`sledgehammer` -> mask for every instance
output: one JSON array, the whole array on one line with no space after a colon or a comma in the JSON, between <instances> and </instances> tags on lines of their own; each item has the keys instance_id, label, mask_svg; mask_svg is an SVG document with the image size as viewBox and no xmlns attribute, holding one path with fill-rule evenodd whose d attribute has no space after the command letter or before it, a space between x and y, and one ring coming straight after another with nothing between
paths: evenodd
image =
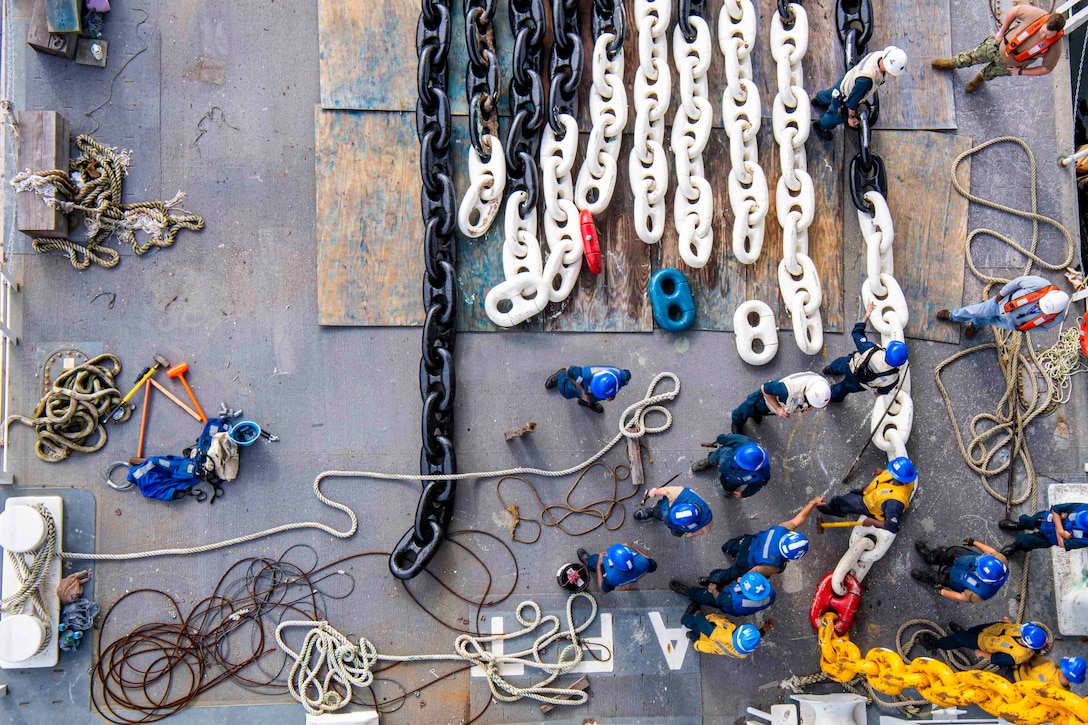
<instances>
[{"instance_id":1,"label":"sledgehammer","mask_svg":"<svg viewBox=\"0 0 1088 725\"><path fill-rule=\"evenodd\" d=\"M844 528L862 525L862 521L825 522L823 518L817 515L816 522L816 526L818 533L823 534L825 528Z\"/></svg>"},{"instance_id":2,"label":"sledgehammer","mask_svg":"<svg viewBox=\"0 0 1088 725\"><path fill-rule=\"evenodd\" d=\"M206 424L208 420L204 412L198 402L191 388L185 379L184 374L189 368L188 364L183 362L176 365L167 370L168 377L179 379L187 393L192 403L202 422Z\"/></svg>"}]
</instances>

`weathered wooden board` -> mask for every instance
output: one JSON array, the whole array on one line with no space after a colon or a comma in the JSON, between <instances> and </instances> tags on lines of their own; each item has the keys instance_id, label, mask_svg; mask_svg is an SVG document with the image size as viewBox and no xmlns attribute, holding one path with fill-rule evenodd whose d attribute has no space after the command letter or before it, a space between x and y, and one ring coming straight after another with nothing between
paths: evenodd
<instances>
[{"instance_id":1,"label":"weathered wooden board","mask_svg":"<svg viewBox=\"0 0 1088 725\"><path fill-rule=\"evenodd\" d=\"M954 191L949 176L953 159L973 145L971 137L926 131L876 131L872 145L885 161L888 179L888 200L895 228L894 254L895 276L903 291L909 308L910 320L906 330L907 337L944 342L959 343L961 327L937 321L934 314L938 309L958 307L961 303L963 291L964 261L968 216L968 201ZM970 189L970 160L960 164L962 183Z\"/></svg>"},{"instance_id":2,"label":"weathered wooden board","mask_svg":"<svg viewBox=\"0 0 1088 725\"><path fill-rule=\"evenodd\" d=\"M50 33L60 34L65 33L81 33L81 7L82 3L78 0L45 0L45 9L48 29Z\"/></svg>"},{"instance_id":3,"label":"weathered wooden board","mask_svg":"<svg viewBox=\"0 0 1088 725\"><path fill-rule=\"evenodd\" d=\"M67 173L69 166L69 128L66 119L55 111L24 111L19 113L18 123L21 132L17 144L17 170L44 171L58 169ZM16 192L16 225L18 230L31 236L54 237L65 237L68 232L68 217L60 210L49 207L38 194L30 191Z\"/></svg>"},{"instance_id":4,"label":"weathered wooden board","mask_svg":"<svg viewBox=\"0 0 1088 725\"><path fill-rule=\"evenodd\" d=\"M878 127L884 129L956 129L952 73L934 70L930 64L935 57L946 57L952 54L950 4L941 0L884 0L874 4L874 33L868 45L869 50L879 50L891 44L904 48L908 56L908 64L903 76L888 80L880 94L881 108ZM834 18L833 14L831 28L834 35Z\"/></svg>"},{"instance_id":5,"label":"weathered wooden board","mask_svg":"<svg viewBox=\"0 0 1088 725\"><path fill-rule=\"evenodd\" d=\"M325 111L319 108L315 112L316 224L318 255L318 291L319 325L395 326L423 324L420 288L423 270L419 192L418 152L414 114L369 112Z\"/></svg>"}]
</instances>

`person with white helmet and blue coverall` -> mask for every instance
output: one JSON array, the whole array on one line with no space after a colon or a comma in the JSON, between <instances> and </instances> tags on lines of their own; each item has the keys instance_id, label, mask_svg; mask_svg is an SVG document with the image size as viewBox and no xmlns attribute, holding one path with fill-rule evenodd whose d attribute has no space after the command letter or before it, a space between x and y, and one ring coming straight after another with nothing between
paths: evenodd
<instances>
[{"instance_id":1,"label":"person with white helmet and blue coverall","mask_svg":"<svg viewBox=\"0 0 1088 725\"><path fill-rule=\"evenodd\" d=\"M695 473L715 467L719 474L719 481L726 494L736 498L747 498L758 492L769 480L771 473L770 459L767 450L746 435L733 433L718 435L714 444L703 444L708 447L717 446L706 458L696 460L691 466L691 471Z\"/></svg>"},{"instance_id":2,"label":"person with white helmet and blue coverall","mask_svg":"<svg viewBox=\"0 0 1088 725\"><path fill-rule=\"evenodd\" d=\"M722 547L723 553L734 558L735 564L725 569L717 569L699 583L704 586L714 583L720 591L726 588L748 571L754 571L768 578L784 570L789 561L795 561L803 557L809 549L809 539L795 530L803 525L814 508L824 502L823 497L817 497L808 502L797 515L791 519L754 534L747 534L728 540Z\"/></svg>"},{"instance_id":3,"label":"person with white helmet and blue coverall","mask_svg":"<svg viewBox=\"0 0 1088 725\"><path fill-rule=\"evenodd\" d=\"M1083 657L1076 656L1062 658L1056 666L1052 660L1040 654L1034 656L1027 662L1018 665L1014 668L1006 670L1003 674L1014 682L1040 682L1055 685L1067 690L1071 690L1071 684L1084 684L1087 664Z\"/></svg>"},{"instance_id":4,"label":"person with white helmet and blue coverall","mask_svg":"<svg viewBox=\"0 0 1088 725\"><path fill-rule=\"evenodd\" d=\"M903 74L908 60L906 52L896 46L888 46L882 50L869 53L864 56L830 87L815 94L811 99L812 107L827 109L819 118L813 118L813 129L825 140L830 139L830 131L845 122L854 129L858 126L857 112L861 103L871 98L889 77L897 77Z\"/></svg>"},{"instance_id":5,"label":"person with white helmet and blue coverall","mask_svg":"<svg viewBox=\"0 0 1088 725\"><path fill-rule=\"evenodd\" d=\"M755 652L765 635L774 625L774 619L768 619L758 628L750 624L734 624L721 613L703 614L697 602L693 602L682 617L681 624L689 630L687 634L688 638L693 641L693 647L697 652L720 655L742 659Z\"/></svg>"},{"instance_id":6,"label":"person with white helmet and blue coverall","mask_svg":"<svg viewBox=\"0 0 1088 725\"><path fill-rule=\"evenodd\" d=\"M818 509L822 514L843 517L854 515L866 516L863 525L885 529L894 534L899 532L900 520L911 498L918 476L914 464L906 457L898 457L890 461L886 469L875 472L875 476L864 489L859 489L834 497Z\"/></svg>"},{"instance_id":7,"label":"person with white helmet and blue coverall","mask_svg":"<svg viewBox=\"0 0 1088 725\"><path fill-rule=\"evenodd\" d=\"M795 412L802 412L811 408L820 409L825 408L830 400L830 385L826 378L817 373L802 372L792 374L780 379L769 381L751 394L731 413L732 433L741 433L744 425L749 418L753 419L757 424L761 423L763 417L773 414L779 417L788 418Z\"/></svg>"},{"instance_id":8,"label":"person with white helmet and blue coverall","mask_svg":"<svg viewBox=\"0 0 1088 725\"><path fill-rule=\"evenodd\" d=\"M908 357L907 345L901 341L893 341L885 348L868 339L865 328L868 319L875 308L875 302L869 302L862 319L855 324L851 333L857 352L837 358L821 371L826 376L836 375L844 378L831 387L830 402L842 402L849 394L871 389L876 397L892 392L899 382L902 366L906 364Z\"/></svg>"},{"instance_id":9,"label":"person with white helmet and blue coverall","mask_svg":"<svg viewBox=\"0 0 1088 725\"><path fill-rule=\"evenodd\" d=\"M577 399L578 404L599 413L604 413L600 401L612 401L620 389L631 380L631 371L608 366L572 366L554 372L545 382L545 389L557 389L565 399Z\"/></svg>"},{"instance_id":10,"label":"person with white helmet and blue coverall","mask_svg":"<svg viewBox=\"0 0 1088 725\"><path fill-rule=\"evenodd\" d=\"M1003 548L1001 552L1007 556L1019 551L1026 551L1057 546L1068 551L1088 547L1088 504L1073 502L1054 505L1049 509L1026 515L1021 515L1018 521L1006 519L999 522L999 528L1008 531L1026 531L1017 537L1014 543Z\"/></svg>"},{"instance_id":11,"label":"person with white helmet and blue coverall","mask_svg":"<svg viewBox=\"0 0 1088 725\"><path fill-rule=\"evenodd\" d=\"M995 549L968 536L964 541L965 546L954 546L931 548L921 541L915 541L915 547L927 565L938 568L936 574L919 569L912 570L911 575L915 580L932 587L943 597L951 600L975 604L990 599L997 593L1008 578L1009 572L1007 558Z\"/></svg>"},{"instance_id":12,"label":"person with white helmet and blue coverall","mask_svg":"<svg viewBox=\"0 0 1088 725\"><path fill-rule=\"evenodd\" d=\"M1013 623L1007 616L999 622L978 625L965 630L954 625L949 626L953 634L939 638L931 632L924 632L918 635L918 642L927 649L950 650L960 648L972 650L978 658L1000 667L1013 667L1028 662L1039 653L1049 651L1051 644L1045 629L1036 622L1028 622L1023 624Z\"/></svg>"},{"instance_id":13,"label":"person with white helmet and blue coverall","mask_svg":"<svg viewBox=\"0 0 1088 725\"><path fill-rule=\"evenodd\" d=\"M734 616L751 616L770 607L776 599L776 592L767 577L754 571L748 571L730 586L721 591L713 582L704 587L689 586L677 580L670 581L670 589L700 604L715 607L724 613Z\"/></svg>"},{"instance_id":14,"label":"person with white helmet and blue coverall","mask_svg":"<svg viewBox=\"0 0 1088 725\"><path fill-rule=\"evenodd\" d=\"M611 545L607 550L591 556L582 547L577 550L578 559L589 569L596 572L598 585L602 593L613 591L625 591L631 589L636 581L645 574L654 572L657 568L657 562L631 544L625 543Z\"/></svg>"},{"instance_id":15,"label":"person with white helmet and blue coverall","mask_svg":"<svg viewBox=\"0 0 1088 725\"><path fill-rule=\"evenodd\" d=\"M1004 285L996 296L979 303L951 310L943 309L937 311L936 316L939 320L965 323L964 336L972 339L980 328L987 325L1009 330L1029 331L1046 329L1059 325L1064 319L1071 299L1069 295L1046 279L1035 275L1025 275L1014 279Z\"/></svg>"},{"instance_id":16,"label":"person with white helmet and blue coverall","mask_svg":"<svg viewBox=\"0 0 1088 725\"><path fill-rule=\"evenodd\" d=\"M664 522L674 536L691 538L709 533L712 527L712 513L709 505L690 488L678 486L667 486L648 489L646 498L662 497L659 502L648 507L639 509L634 514L634 518L640 521L659 520Z\"/></svg>"}]
</instances>

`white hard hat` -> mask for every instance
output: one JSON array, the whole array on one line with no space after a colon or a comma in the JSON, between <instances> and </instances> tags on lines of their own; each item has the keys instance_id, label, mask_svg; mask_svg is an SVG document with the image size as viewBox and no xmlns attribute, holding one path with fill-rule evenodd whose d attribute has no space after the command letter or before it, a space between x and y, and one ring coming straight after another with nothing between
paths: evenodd
<instances>
[{"instance_id":1,"label":"white hard hat","mask_svg":"<svg viewBox=\"0 0 1088 725\"><path fill-rule=\"evenodd\" d=\"M1066 309L1070 301L1070 297L1066 292L1059 290L1054 290L1043 296L1039 301L1039 308L1043 313L1050 314L1060 313Z\"/></svg>"},{"instance_id":2,"label":"white hard hat","mask_svg":"<svg viewBox=\"0 0 1088 725\"><path fill-rule=\"evenodd\" d=\"M826 407L830 400L831 390L828 382L823 376L818 376L806 384L805 391L805 397L810 406L818 409Z\"/></svg>"},{"instance_id":3,"label":"white hard hat","mask_svg":"<svg viewBox=\"0 0 1088 725\"><path fill-rule=\"evenodd\" d=\"M907 55L904 50L896 46L888 46L883 50L882 59L885 71L889 76L898 77L903 73L906 67L907 61Z\"/></svg>"}]
</instances>

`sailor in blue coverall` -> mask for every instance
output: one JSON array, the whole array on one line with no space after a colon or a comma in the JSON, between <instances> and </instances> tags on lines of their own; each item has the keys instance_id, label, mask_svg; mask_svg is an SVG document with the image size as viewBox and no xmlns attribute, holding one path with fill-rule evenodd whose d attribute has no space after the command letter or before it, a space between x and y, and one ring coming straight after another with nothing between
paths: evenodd
<instances>
[{"instance_id":1,"label":"sailor in blue coverall","mask_svg":"<svg viewBox=\"0 0 1088 725\"><path fill-rule=\"evenodd\" d=\"M1071 502L1054 505L1049 509L1029 515L1021 515L1018 521L1007 519L998 523L1001 529L1008 531L1023 531L1027 532L1017 536L1015 542L1003 548L1001 553L1008 555L1017 552L1059 546L1066 550L1088 548L1088 504L1082 503Z\"/></svg>"},{"instance_id":2,"label":"sailor in blue coverall","mask_svg":"<svg viewBox=\"0 0 1088 725\"><path fill-rule=\"evenodd\" d=\"M831 402L842 402L847 395L869 389L874 390L874 395L882 395L892 392L898 384L901 375L900 368L907 362L907 346L901 341L892 341L886 349L868 339L865 331L866 323L875 307L875 303L869 301L862 319L855 324L851 333L857 352L837 358L822 370L824 375L838 375L844 378L831 387Z\"/></svg>"},{"instance_id":3,"label":"sailor in blue coverall","mask_svg":"<svg viewBox=\"0 0 1088 725\"><path fill-rule=\"evenodd\" d=\"M769 456L766 450L752 439L742 434L719 434L714 443L716 447L706 458L697 460L691 465L691 471L695 473L715 467L719 474L719 481L726 494L736 498L747 498L758 492L769 481L771 470ZM712 444L703 444L708 447Z\"/></svg>"},{"instance_id":4,"label":"sailor in blue coverall","mask_svg":"<svg viewBox=\"0 0 1088 725\"><path fill-rule=\"evenodd\" d=\"M631 380L631 371L608 366L571 366L555 372L545 382L545 389L557 389L565 399L577 399L578 404L600 413L604 411L599 401L613 399L620 389Z\"/></svg>"}]
</instances>

